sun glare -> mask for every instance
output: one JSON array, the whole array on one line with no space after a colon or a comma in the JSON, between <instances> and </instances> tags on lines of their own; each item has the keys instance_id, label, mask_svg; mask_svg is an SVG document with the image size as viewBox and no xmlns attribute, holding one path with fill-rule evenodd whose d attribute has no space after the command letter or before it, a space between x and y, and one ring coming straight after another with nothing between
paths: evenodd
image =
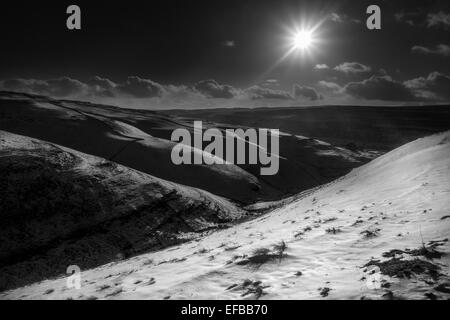
<instances>
[{"instance_id":1,"label":"sun glare","mask_svg":"<svg viewBox=\"0 0 450 320\"><path fill-rule=\"evenodd\" d=\"M313 19L315 15L311 15L311 17L306 16L293 18L290 23L282 23L281 25L283 33L280 33L280 38L281 49L286 51L260 76L262 79L266 77L279 65L287 60L299 65L307 63L317 55L321 53L321 47L325 42L322 24L328 20L326 18L318 19Z\"/></svg>"},{"instance_id":2,"label":"sun glare","mask_svg":"<svg viewBox=\"0 0 450 320\"><path fill-rule=\"evenodd\" d=\"M294 36L293 41L293 47L296 49L300 49L304 50L309 48L311 45L313 41L312 32L307 30L302 30L297 32Z\"/></svg>"},{"instance_id":3,"label":"sun glare","mask_svg":"<svg viewBox=\"0 0 450 320\"><path fill-rule=\"evenodd\" d=\"M285 42L286 52L282 59L283 60L292 55L297 58L304 60L317 54L320 49L321 44L324 42L323 35L323 31L321 27L325 20L321 19L312 22L312 19L302 18L284 27L286 33L284 38Z\"/></svg>"}]
</instances>

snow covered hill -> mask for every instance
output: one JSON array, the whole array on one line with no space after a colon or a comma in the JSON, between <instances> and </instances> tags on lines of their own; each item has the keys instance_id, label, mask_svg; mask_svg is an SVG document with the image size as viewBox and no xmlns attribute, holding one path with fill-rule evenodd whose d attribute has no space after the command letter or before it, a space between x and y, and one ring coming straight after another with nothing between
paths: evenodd
<instances>
[{"instance_id":1,"label":"snow covered hill","mask_svg":"<svg viewBox=\"0 0 450 320\"><path fill-rule=\"evenodd\" d=\"M76 262L82 268L91 268L115 260L164 247L195 238L204 231L223 227L227 224L246 217L246 213L228 200L197 189L162 180L103 159L39 140L0 131L0 221L2 230L0 234L0 287L4 289L18 286L44 279L64 273L67 266Z\"/></svg>"},{"instance_id":2,"label":"snow covered hill","mask_svg":"<svg viewBox=\"0 0 450 320\"><path fill-rule=\"evenodd\" d=\"M449 267L450 195L450 131L417 140L395 150L353 171L338 180L306 193L260 217L211 234L205 237L169 248L104 265L81 273L82 286L80 290L66 288L66 277L45 281L1 294L0 299L243 299L319 299L323 298L340 299L430 299L450 297ZM71 263L78 264L75 258Z\"/></svg>"},{"instance_id":3,"label":"snow covered hill","mask_svg":"<svg viewBox=\"0 0 450 320\"><path fill-rule=\"evenodd\" d=\"M135 110L76 101L55 100L47 97L18 93L0 92L0 130L22 135L47 141L79 151L104 158L162 179L208 191L212 193L241 203L248 204L260 201L278 200L285 197L330 181L345 174L379 155L375 152L352 151L341 147L337 147L324 142L288 134L280 135L280 169L277 175L269 176L260 176L260 165L174 165L171 159L172 148L177 144L171 140L172 131L179 128L185 128L193 132L193 121L147 110ZM214 127L223 130L230 127L209 122L204 127Z\"/></svg>"}]
</instances>

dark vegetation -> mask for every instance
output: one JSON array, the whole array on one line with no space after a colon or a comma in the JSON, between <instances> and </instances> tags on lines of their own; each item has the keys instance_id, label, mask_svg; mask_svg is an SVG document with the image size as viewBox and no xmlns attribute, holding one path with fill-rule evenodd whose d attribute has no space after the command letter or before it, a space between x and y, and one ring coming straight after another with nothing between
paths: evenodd
<instances>
[{"instance_id":1,"label":"dark vegetation","mask_svg":"<svg viewBox=\"0 0 450 320\"><path fill-rule=\"evenodd\" d=\"M323 287L325 288L320 288L318 289L320 294L322 297L326 297L328 296L330 291L331 291L331 289L327 287Z\"/></svg>"},{"instance_id":2,"label":"dark vegetation","mask_svg":"<svg viewBox=\"0 0 450 320\"><path fill-rule=\"evenodd\" d=\"M409 249L402 250L396 249L391 250L382 254L383 257L391 259L382 262L379 260L371 260L363 267L376 266L380 268L381 273L392 277L393 276L401 278L411 278L412 275L426 274L435 279L442 275L440 272L441 267L438 265L426 260L440 259L442 257L443 253L435 249L449 240L444 238L444 240L430 241L428 245L422 244L422 246L416 249L411 250ZM408 255L416 258L410 259L403 259L403 255ZM426 259L424 260L416 257L422 257Z\"/></svg>"},{"instance_id":3,"label":"dark vegetation","mask_svg":"<svg viewBox=\"0 0 450 320\"><path fill-rule=\"evenodd\" d=\"M281 240L281 242L273 246L272 250L267 248L263 248L257 249L251 253L252 254L235 263L238 265L247 265L255 268L259 268L264 264L270 262L277 261L281 262L281 260L287 256L285 253L287 246L285 242Z\"/></svg>"},{"instance_id":4,"label":"dark vegetation","mask_svg":"<svg viewBox=\"0 0 450 320\"><path fill-rule=\"evenodd\" d=\"M380 229L369 229L362 232L360 233L362 234L364 238L368 239L369 238L377 237L379 235Z\"/></svg>"},{"instance_id":5,"label":"dark vegetation","mask_svg":"<svg viewBox=\"0 0 450 320\"><path fill-rule=\"evenodd\" d=\"M365 267L371 266L375 266L379 267L382 274L392 277L405 278L409 279L413 275L427 274L434 279L437 279L440 274L439 272L440 268L439 266L430 262L420 259L416 258L412 260L405 260L397 258L390 258L392 259L382 262L378 260L372 260L367 263Z\"/></svg>"},{"instance_id":6,"label":"dark vegetation","mask_svg":"<svg viewBox=\"0 0 450 320\"><path fill-rule=\"evenodd\" d=\"M257 299L267 294L264 290L265 289L269 287L270 286L264 286L261 281L254 281L247 279L245 280L244 280L242 284L238 285L239 284L234 284L228 287L226 290L239 291L243 291L243 292L240 297L244 297L250 295L254 295L254 298Z\"/></svg>"},{"instance_id":7,"label":"dark vegetation","mask_svg":"<svg viewBox=\"0 0 450 320\"><path fill-rule=\"evenodd\" d=\"M333 227L332 228L328 228L324 231L326 231L326 233L333 234L337 234L342 232L343 231L339 228Z\"/></svg>"},{"instance_id":8,"label":"dark vegetation","mask_svg":"<svg viewBox=\"0 0 450 320\"><path fill-rule=\"evenodd\" d=\"M421 256L429 260L436 259L440 259L444 254L436 249L436 248L444 243L448 241L448 239L437 241L431 241L428 245L422 244L422 246L416 249L404 249L406 250L393 249L387 252L383 253L382 257L389 258L395 257L398 255L406 254L412 256Z\"/></svg>"}]
</instances>

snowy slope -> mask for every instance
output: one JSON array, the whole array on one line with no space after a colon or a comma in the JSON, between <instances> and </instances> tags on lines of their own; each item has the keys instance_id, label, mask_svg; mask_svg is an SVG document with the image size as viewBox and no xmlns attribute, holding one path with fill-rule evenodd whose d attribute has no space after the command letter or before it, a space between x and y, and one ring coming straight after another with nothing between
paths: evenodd
<instances>
[{"instance_id":1,"label":"snowy slope","mask_svg":"<svg viewBox=\"0 0 450 320\"><path fill-rule=\"evenodd\" d=\"M261 217L212 234L201 239L82 272L82 286L80 290L66 288L66 278L46 281L1 294L1 299L188 299L319 299L324 298L335 299L448 298L449 251L450 211L450 131L414 141L381 157L337 180L276 209ZM419 249L423 244L428 247L427 252L439 252L444 255L429 260L406 249ZM373 259L389 262L382 269L382 274L371 275L372 267L363 267ZM395 269L397 262L414 261L417 265L409 271L406 266ZM381 282L366 281L380 275ZM397 249L396 255L386 256L392 249Z\"/></svg>"}]
</instances>

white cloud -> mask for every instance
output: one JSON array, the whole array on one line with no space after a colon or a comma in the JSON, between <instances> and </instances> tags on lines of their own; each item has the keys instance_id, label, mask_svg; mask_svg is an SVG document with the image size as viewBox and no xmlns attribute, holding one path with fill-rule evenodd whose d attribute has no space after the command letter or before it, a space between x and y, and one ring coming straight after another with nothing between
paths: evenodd
<instances>
[{"instance_id":1,"label":"white cloud","mask_svg":"<svg viewBox=\"0 0 450 320\"><path fill-rule=\"evenodd\" d=\"M344 14L340 14L333 12L329 15L329 20L336 23L353 23L358 24L362 22L358 19L354 19Z\"/></svg>"},{"instance_id":2,"label":"white cloud","mask_svg":"<svg viewBox=\"0 0 450 320\"><path fill-rule=\"evenodd\" d=\"M441 11L437 13L428 14L427 17L427 23L428 27L441 27L446 28L446 29L450 27L450 14L442 11Z\"/></svg>"},{"instance_id":3,"label":"white cloud","mask_svg":"<svg viewBox=\"0 0 450 320\"><path fill-rule=\"evenodd\" d=\"M293 89L293 94L295 98L306 98L312 101L321 100L324 98L319 94L317 92L314 88L306 86L302 86L297 84L294 84Z\"/></svg>"},{"instance_id":4,"label":"white cloud","mask_svg":"<svg viewBox=\"0 0 450 320\"><path fill-rule=\"evenodd\" d=\"M203 80L198 82L194 85L194 89L208 97L213 98L220 98L229 99L234 97L238 95L240 91L232 86L220 84L214 80L210 79L208 80Z\"/></svg>"},{"instance_id":5,"label":"white cloud","mask_svg":"<svg viewBox=\"0 0 450 320\"><path fill-rule=\"evenodd\" d=\"M417 97L423 98L429 100L450 100L450 76L444 74L436 71L431 73L426 77L420 77L406 81L405 81L404 85L414 91Z\"/></svg>"},{"instance_id":6,"label":"white cloud","mask_svg":"<svg viewBox=\"0 0 450 320\"><path fill-rule=\"evenodd\" d=\"M14 79L6 80L2 82L2 87L6 90L19 91L28 93L32 93L42 95L46 95L56 97L64 97L76 95L83 93L87 93L88 87L89 86L77 80L66 77L62 77L48 80L26 79Z\"/></svg>"},{"instance_id":7,"label":"white cloud","mask_svg":"<svg viewBox=\"0 0 450 320\"><path fill-rule=\"evenodd\" d=\"M148 79L144 79L136 76L129 76L125 82L116 86L118 90L124 93L137 98L146 98L161 97L164 92L164 88L160 84Z\"/></svg>"},{"instance_id":8,"label":"white cloud","mask_svg":"<svg viewBox=\"0 0 450 320\"><path fill-rule=\"evenodd\" d=\"M411 48L411 52L419 54L429 55L433 55L450 56L450 46L445 44L439 44L434 48L430 48L422 46L414 46Z\"/></svg>"},{"instance_id":9,"label":"white cloud","mask_svg":"<svg viewBox=\"0 0 450 320\"><path fill-rule=\"evenodd\" d=\"M292 100L293 96L289 92L282 90L278 90L265 87L261 87L261 86L256 85L246 89L245 92L251 99L265 99L286 100Z\"/></svg>"},{"instance_id":10,"label":"white cloud","mask_svg":"<svg viewBox=\"0 0 450 320\"><path fill-rule=\"evenodd\" d=\"M352 74L367 73L371 71L371 67L365 65L357 62L345 62L335 67L334 70L340 72L347 74Z\"/></svg>"},{"instance_id":11,"label":"white cloud","mask_svg":"<svg viewBox=\"0 0 450 320\"><path fill-rule=\"evenodd\" d=\"M326 64L317 64L314 66L314 70L325 70L329 69L329 66Z\"/></svg>"},{"instance_id":12,"label":"white cloud","mask_svg":"<svg viewBox=\"0 0 450 320\"><path fill-rule=\"evenodd\" d=\"M343 88L341 86L334 82L328 81L323 81L323 80L318 82L318 86L328 92L330 92L333 94L340 94L343 92Z\"/></svg>"}]
</instances>

